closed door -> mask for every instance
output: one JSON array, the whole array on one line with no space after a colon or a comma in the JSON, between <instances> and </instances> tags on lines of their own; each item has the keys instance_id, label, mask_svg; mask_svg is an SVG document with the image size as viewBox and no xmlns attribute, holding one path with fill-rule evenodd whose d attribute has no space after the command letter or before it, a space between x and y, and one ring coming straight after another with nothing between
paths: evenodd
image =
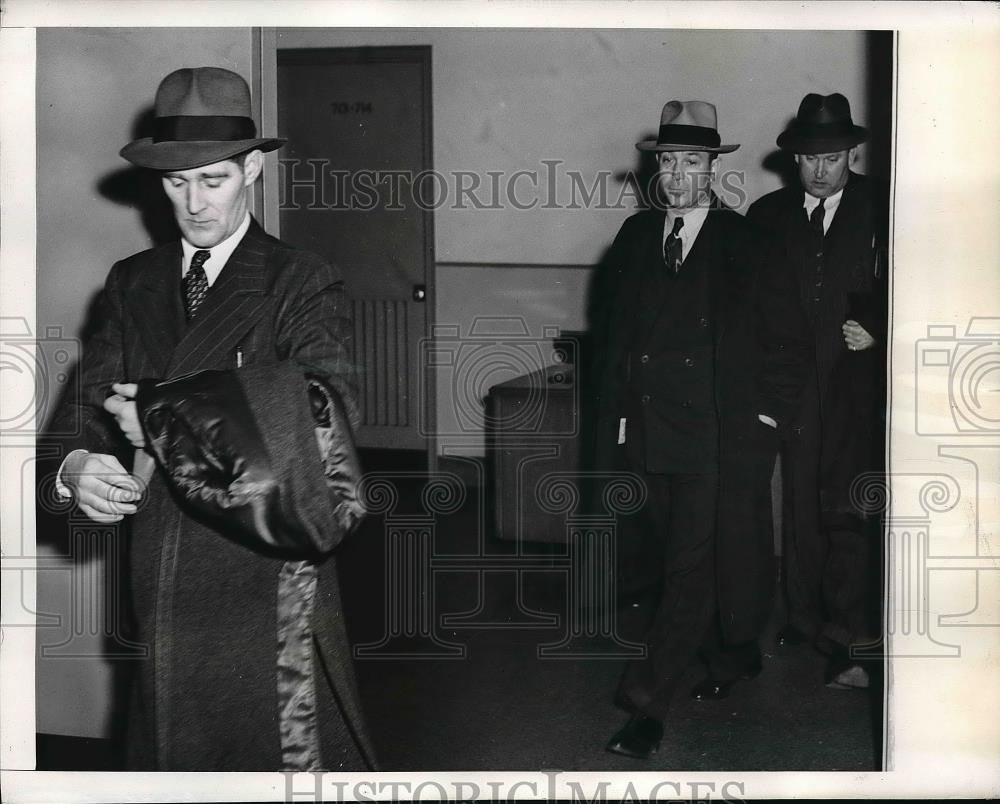
<instances>
[{"instance_id":1,"label":"closed door","mask_svg":"<svg viewBox=\"0 0 1000 804\"><path fill-rule=\"evenodd\" d=\"M426 400L417 396L431 384L420 381L420 343L430 325L428 297L433 260L433 205L423 203L419 192L431 169L430 47L401 47L278 49L276 53L276 99L278 132L289 140L280 153L278 177L269 190L278 193L278 221L281 239L323 255L341 268L353 302L355 361L359 368L362 425L357 435L360 446L429 450L432 446L419 422L433 421Z\"/></svg>"}]
</instances>

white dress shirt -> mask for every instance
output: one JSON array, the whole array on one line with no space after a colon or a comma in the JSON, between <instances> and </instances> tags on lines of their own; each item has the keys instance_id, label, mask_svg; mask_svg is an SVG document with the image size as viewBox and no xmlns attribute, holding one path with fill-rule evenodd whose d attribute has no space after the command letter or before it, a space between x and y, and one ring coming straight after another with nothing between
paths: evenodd
<instances>
[{"instance_id":1,"label":"white dress shirt","mask_svg":"<svg viewBox=\"0 0 1000 804\"><path fill-rule=\"evenodd\" d=\"M211 256L203 264L209 288L213 285L234 251L248 230L250 223L250 216L248 212L239 227L227 238L210 249L202 249L190 243L182 237L181 244L183 253L182 264L182 278L186 275L190 267L191 261L195 252L201 250L208 250Z\"/></svg>"},{"instance_id":2,"label":"white dress shirt","mask_svg":"<svg viewBox=\"0 0 1000 804\"><path fill-rule=\"evenodd\" d=\"M662 244L665 248L667 236L672 232L675 219L679 217L683 218L684 222L679 234L682 246L682 262L686 259L707 217L709 210L708 206L700 206L680 214L673 210L668 209L665 217Z\"/></svg>"},{"instance_id":3,"label":"white dress shirt","mask_svg":"<svg viewBox=\"0 0 1000 804\"><path fill-rule=\"evenodd\" d=\"M837 210L843 194L843 188L836 193L824 199L824 217L823 222L824 234L827 233ZM803 206L806 212L807 216L811 216L814 209L818 206L820 199L804 191L804 199Z\"/></svg>"}]
</instances>

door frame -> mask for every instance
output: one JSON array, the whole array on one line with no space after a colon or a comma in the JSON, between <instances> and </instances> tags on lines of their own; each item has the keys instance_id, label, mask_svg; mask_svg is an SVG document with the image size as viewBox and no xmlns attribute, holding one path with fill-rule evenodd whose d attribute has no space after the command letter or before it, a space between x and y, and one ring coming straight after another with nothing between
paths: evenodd
<instances>
[{"instance_id":1,"label":"door frame","mask_svg":"<svg viewBox=\"0 0 1000 804\"><path fill-rule=\"evenodd\" d=\"M255 100L254 111L260 123L260 132L277 132L277 68L278 28L253 28L252 39L252 93ZM423 170L433 170L432 54L430 45L376 45L334 48L370 61L388 61L386 51L420 63L422 78ZM417 398L417 429L429 429L423 435L429 468L433 471L437 465L437 428L423 428L420 422L436 422L436 371L432 365L423 365L422 357L427 351L421 343L416 351L417 370L425 375L416 392L423 388L423 398ZM266 232L280 238L279 206L280 184L278 156L269 154L265 159L261 180L256 186L253 200L255 210L259 210L260 222ZM435 234L433 209L423 209L424 247L425 320L423 337L427 343L432 337L435 318L436 290ZM307 50L311 48L295 46L289 50ZM335 49L331 46L312 48L318 50Z\"/></svg>"}]
</instances>

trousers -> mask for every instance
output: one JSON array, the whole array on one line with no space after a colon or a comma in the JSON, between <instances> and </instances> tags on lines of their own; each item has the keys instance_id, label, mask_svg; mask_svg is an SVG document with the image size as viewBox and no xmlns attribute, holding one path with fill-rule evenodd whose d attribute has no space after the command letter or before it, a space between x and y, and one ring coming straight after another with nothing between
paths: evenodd
<instances>
[{"instance_id":1,"label":"trousers","mask_svg":"<svg viewBox=\"0 0 1000 804\"><path fill-rule=\"evenodd\" d=\"M658 592L654 600L654 612L642 638L646 657L628 662L619 687L619 698L630 708L659 719L665 716L680 677L697 654L712 620L714 609L714 542L718 488L718 473L696 474L651 474L636 465L629 468L641 476L647 487L647 502L638 513L623 520L618 529L625 567L636 567L650 581L655 573Z\"/></svg>"}]
</instances>

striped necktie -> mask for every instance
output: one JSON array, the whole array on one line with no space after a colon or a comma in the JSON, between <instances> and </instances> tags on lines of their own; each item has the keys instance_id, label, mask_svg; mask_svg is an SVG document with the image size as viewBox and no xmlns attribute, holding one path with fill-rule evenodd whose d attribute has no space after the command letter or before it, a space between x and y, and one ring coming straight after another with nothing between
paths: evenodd
<instances>
[{"instance_id":1,"label":"striped necktie","mask_svg":"<svg viewBox=\"0 0 1000 804\"><path fill-rule=\"evenodd\" d=\"M195 316L198 309L206 297L209 288L204 264L212 254L207 250L198 250L193 255L189 269L183 280L183 287L186 319L190 322Z\"/></svg>"}]
</instances>

